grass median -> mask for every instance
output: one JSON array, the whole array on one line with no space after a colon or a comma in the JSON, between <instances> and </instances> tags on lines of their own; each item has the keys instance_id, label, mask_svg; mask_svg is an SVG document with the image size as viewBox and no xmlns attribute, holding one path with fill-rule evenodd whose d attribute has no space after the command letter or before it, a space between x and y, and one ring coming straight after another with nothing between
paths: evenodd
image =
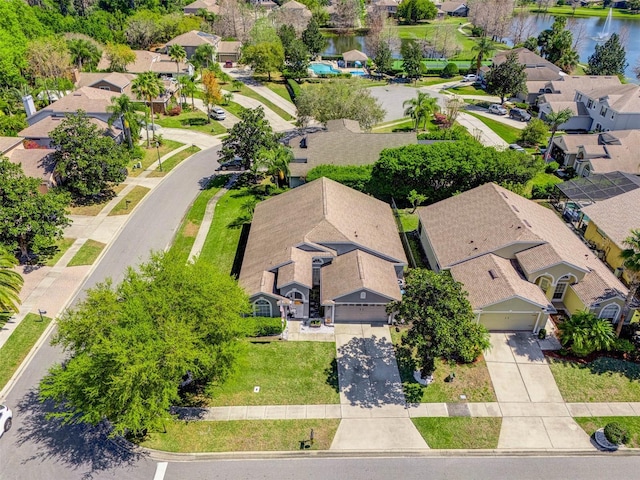
<instances>
[{"instance_id":1,"label":"grass median","mask_svg":"<svg viewBox=\"0 0 640 480\"><path fill-rule=\"evenodd\" d=\"M640 448L640 417L634 417L618 416L616 417L578 417L574 419L589 436L592 436L598 429L603 428L609 423L615 422L619 424L627 431L628 437L627 442L625 442L625 446L631 448Z\"/></svg>"},{"instance_id":2,"label":"grass median","mask_svg":"<svg viewBox=\"0 0 640 480\"><path fill-rule=\"evenodd\" d=\"M48 317L41 317L37 314L29 313L20 323L15 329L4 345L0 349L0 390L4 387L19 367L35 344L41 336L52 320Z\"/></svg>"},{"instance_id":3,"label":"grass median","mask_svg":"<svg viewBox=\"0 0 640 480\"><path fill-rule=\"evenodd\" d=\"M153 146L153 142L151 143L152 147L146 148L146 142L142 146L144 154L143 157L140 161L143 167L133 169L133 164L137 164L137 160L133 162L129 169L129 177L137 177L143 171L149 168L153 163L158 161L159 158L180 147L185 144L172 140L164 139L159 147Z\"/></svg>"},{"instance_id":4,"label":"grass median","mask_svg":"<svg viewBox=\"0 0 640 480\"><path fill-rule=\"evenodd\" d=\"M477 118L493 131L506 142L509 144L515 144L520 137L521 130L496 120L491 119L483 116L471 111L465 110L464 113Z\"/></svg>"},{"instance_id":5,"label":"grass median","mask_svg":"<svg viewBox=\"0 0 640 480\"><path fill-rule=\"evenodd\" d=\"M74 238L63 238L56 241L56 253L45 262L45 266L52 267L56 264L68 249L72 246L76 239Z\"/></svg>"},{"instance_id":6,"label":"grass median","mask_svg":"<svg viewBox=\"0 0 640 480\"><path fill-rule=\"evenodd\" d=\"M104 198L92 203L71 206L69 209L71 215L88 216L94 216L98 215L107 204L128 185L122 183L117 185L112 188L113 194L108 195Z\"/></svg>"},{"instance_id":7,"label":"grass median","mask_svg":"<svg viewBox=\"0 0 640 480\"><path fill-rule=\"evenodd\" d=\"M71 267L75 266L92 265L106 246L104 243L89 239L82 245L78 251L70 261L67 266Z\"/></svg>"},{"instance_id":8,"label":"grass median","mask_svg":"<svg viewBox=\"0 0 640 480\"><path fill-rule=\"evenodd\" d=\"M198 146L193 145L175 154L162 162L162 171L156 170L153 171L147 176L152 177L160 177L164 176L184 160L189 157L201 150Z\"/></svg>"},{"instance_id":9,"label":"grass median","mask_svg":"<svg viewBox=\"0 0 640 480\"><path fill-rule=\"evenodd\" d=\"M150 190L149 188L144 187L140 186L136 186L123 198L120 201L111 211L108 216L122 215L126 215L130 213L135 207Z\"/></svg>"}]
</instances>

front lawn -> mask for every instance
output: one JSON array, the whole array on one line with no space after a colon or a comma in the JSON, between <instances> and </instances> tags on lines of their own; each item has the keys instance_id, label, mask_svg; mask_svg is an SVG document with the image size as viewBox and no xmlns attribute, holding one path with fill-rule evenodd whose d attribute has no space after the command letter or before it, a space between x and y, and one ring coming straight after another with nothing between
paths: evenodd
<instances>
[{"instance_id":1,"label":"front lawn","mask_svg":"<svg viewBox=\"0 0 640 480\"><path fill-rule=\"evenodd\" d=\"M118 202L108 215L110 216L121 215L125 215L129 214L142 199L150 189L146 187L139 186L135 186L127 195Z\"/></svg>"},{"instance_id":2,"label":"front lawn","mask_svg":"<svg viewBox=\"0 0 640 480\"><path fill-rule=\"evenodd\" d=\"M106 205L118 194L127 186L124 182L120 184L115 186L112 189L114 196L107 196L101 200L94 203L89 203L80 205L70 206L69 209L71 215L91 216L95 216L99 214Z\"/></svg>"},{"instance_id":3,"label":"front lawn","mask_svg":"<svg viewBox=\"0 0 640 480\"><path fill-rule=\"evenodd\" d=\"M279 341L254 343L246 340L242 353L238 359L236 370L222 385L210 387L211 398L209 402L210 406L273 405L327 404L339 403L336 363L335 360L336 352L334 343L320 342L283 342ZM260 387L259 393L253 393L256 386Z\"/></svg>"},{"instance_id":4,"label":"front lawn","mask_svg":"<svg viewBox=\"0 0 640 480\"><path fill-rule=\"evenodd\" d=\"M139 161L133 161L129 168L129 176L134 177L138 176L143 171L147 169L155 162L157 162L159 157L161 157L185 144L176 141L165 139L159 147L152 146L147 149L146 147L146 143L142 144L144 155L140 161L142 165L142 168L133 168L133 165Z\"/></svg>"},{"instance_id":5,"label":"front lawn","mask_svg":"<svg viewBox=\"0 0 640 480\"><path fill-rule=\"evenodd\" d=\"M458 86L454 86L446 90L459 95L472 95L491 96L484 89L477 88L472 85L462 85Z\"/></svg>"},{"instance_id":6,"label":"front lawn","mask_svg":"<svg viewBox=\"0 0 640 480\"><path fill-rule=\"evenodd\" d=\"M103 243L89 239L82 245L78 251L70 261L67 266L71 267L73 266L92 265L98 257L106 245Z\"/></svg>"},{"instance_id":7,"label":"front lawn","mask_svg":"<svg viewBox=\"0 0 640 480\"><path fill-rule=\"evenodd\" d=\"M562 396L566 402L636 402L640 397L640 365L630 362L606 357L602 357L588 363L580 363L549 358L550 367Z\"/></svg>"},{"instance_id":8,"label":"front lawn","mask_svg":"<svg viewBox=\"0 0 640 480\"><path fill-rule=\"evenodd\" d=\"M465 110L464 113L475 117L482 121L486 125L505 141L510 144L516 143L521 134L521 130L501 122L483 116L471 111Z\"/></svg>"},{"instance_id":9,"label":"front lawn","mask_svg":"<svg viewBox=\"0 0 640 480\"><path fill-rule=\"evenodd\" d=\"M502 418L443 417L436 417L430 418L422 417L412 419L415 426L430 448L435 449L497 449L501 426Z\"/></svg>"},{"instance_id":10,"label":"front lawn","mask_svg":"<svg viewBox=\"0 0 640 480\"><path fill-rule=\"evenodd\" d=\"M201 150L198 146L193 145L177 153L166 160L162 162L162 172L157 169L152 171L148 176L151 177L160 177L164 176L176 166L184 160L189 157Z\"/></svg>"},{"instance_id":11,"label":"front lawn","mask_svg":"<svg viewBox=\"0 0 640 480\"><path fill-rule=\"evenodd\" d=\"M398 211L400 218L403 230L406 232L410 232L418 229L419 218L417 213L410 213L414 209L410 209L399 209Z\"/></svg>"},{"instance_id":12,"label":"front lawn","mask_svg":"<svg viewBox=\"0 0 640 480\"><path fill-rule=\"evenodd\" d=\"M166 128L174 128L192 130L212 135L217 135L226 132L226 129L219 122L212 120L208 123L196 125L190 125L188 121L195 119L199 119L195 121L206 122L207 120L207 114L199 110L195 111L184 112L176 116L167 116L163 115L160 119L156 120L156 124Z\"/></svg>"},{"instance_id":13,"label":"front lawn","mask_svg":"<svg viewBox=\"0 0 640 480\"><path fill-rule=\"evenodd\" d=\"M628 417L576 417L574 419L589 436L592 436L595 432L597 430L604 427L609 423L614 422L618 423L627 430L628 436L628 440L625 444L626 447L633 448L640 448L640 417Z\"/></svg>"},{"instance_id":14,"label":"front lawn","mask_svg":"<svg viewBox=\"0 0 640 480\"><path fill-rule=\"evenodd\" d=\"M193 422L175 421L166 424L166 433L151 433L140 445L144 447L173 452L218 452L241 451L292 451L301 449L301 442L309 440L311 428L314 433L314 443L309 450L329 450L340 422L340 419L317 419L315 420L258 420L236 421L197 421Z\"/></svg>"},{"instance_id":15,"label":"front lawn","mask_svg":"<svg viewBox=\"0 0 640 480\"><path fill-rule=\"evenodd\" d=\"M286 86L286 81L282 80L276 81L275 79L270 82L265 79L261 79L262 84L288 102L293 103Z\"/></svg>"},{"instance_id":16,"label":"front lawn","mask_svg":"<svg viewBox=\"0 0 640 480\"><path fill-rule=\"evenodd\" d=\"M55 245L56 247L56 253L46 261L44 265L49 267L53 267L60 259L68 249L72 246L76 239L72 238L63 238L57 240Z\"/></svg>"},{"instance_id":17,"label":"front lawn","mask_svg":"<svg viewBox=\"0 0 640 480\"><path fill-rule=\"evenodd\" d=\"M261 95L245 85L243 83L239 90L232 89L232 93L251 98L260 102L267 108L268 108L285 120L291 121L296 119L291 115Z\"/></svg>"},{"instance_id":18,"label":"front lawn","mask_svg":"<svg viewBox=\"0 0 640 480\"><path fill-rule=\"evenodd\" d=\"M482 357L472 364L461 364L451 365L443 360L436 361L436 369L433 375L434 382L425 387L416 382L413 376L413 372L418 369L415 365L409 348L401 344L401 339L406 333L409 327L400 327L400 333L394 328L390 329L406 399L411 403L435 403L444 402L451 403L461 401L460 395L466 395L466 401L473 402L493 402L497 401L485 361ZM455 373L455 379L452 383L444 381L451 372Z\"/></svg>"}]
</instances>

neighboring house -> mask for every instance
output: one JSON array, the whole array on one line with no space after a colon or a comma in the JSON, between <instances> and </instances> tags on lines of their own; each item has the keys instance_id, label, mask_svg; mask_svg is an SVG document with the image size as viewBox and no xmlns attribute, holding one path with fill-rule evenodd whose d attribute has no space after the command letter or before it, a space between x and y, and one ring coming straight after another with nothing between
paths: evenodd
<instances>
[{"instance_id":1,"label":"neighboring house","mask_svg":"<svg viewBox=\"0 0 640 480\"><path fill-rule=\"evenodd\" d=\"M169 47L174 44L181 45L185 50L188 59L190 59L193 55L198 46L205 44L211 45L214 49L214 57L218 51L221 40L221 37L213 34L195 30L192 30L176 37L166 43L165 53L168 53Z\"/></svg>"},{"instance_id":2,"label":"neighboring house","mask_svg":"<svg viewBox=\"0 0 640 480\"><path fill-rule=\"evenodd\" d=\"M515 53L519 63L525 65L525 71L527 78L526 82L528 93L519 93L518 98L527 103L534 105L541 89L543 89L548 82L559 79L565 74L561 69L552 63L533 52L525 48L517 48L515 49L500 52L493 57L491 64L497 66L504 62L510 53ZM481 81L485 82L485 77L491 67L482 66L479 73Z\"/></svg>"},{"instance_id":3,"label":"neighboring house","mask_svg":"<svg viewBox=\"0 0 640 480\"><path fill-rule=\"evenodd\" d=\"M600 174L618 171L634 175L640 175L640 161L638 157L640 150L640 130L621 130L592 134L562 135L554 138L551 155L561 165L574 168L577 174L584 177L594 174Z\"/></svg>"},{"instance_id":4,"label":"neighboring house","mask_svg":"<svg viewBox=\"0 0 640 480\"><path fill-rule=\"evenodd\" d=\"M127 65L126 69L127 73L134 73L136 74L151 71L162 77L175 77L179 75L193 75L194 71L193 66L187 62L179 62L178 68L175 62L168 55L163 53L140 50L133 50L136 56L135 61ZM109 70L110 62L104 52L97 68L99 70Z\"/></svg>"},{"instance_id":5,"label":"neighboring house","mask_svg":"<svg viewBox=\"0 0 640 480\"><path fill-rule=\"evenodd\" d=\"M392 212L388 204L328 179L323 178L266 200L256 206L248 238L239 280L240 284L249 295L254 315L274 317L287 315L302 319L318 317L334 322L387 321L386 304L401 299L400 285L407 262Z\"/></svg>"},{"instance_id":6,"label":"neighboring house","mask_svg":"<svg viewBox=\"0 0 640 480\"><path fill-rule=\"evenodd\" d=\"M280 25L285 24L293 26L297 33L300 34L307 26L313 15L310 9L305 5L294 0L289 0L284 3L273 11L276 23Z\"/></svg>"},{"instance_id":7,"label":"neighboring house","mask_svg":"<svg viewBox=\"0 0 640 480\"><path fill-rule=\"evenodd\" d=\"M60 183L60 179L58 175L55 171L55 162L53 158L53 154L56 150L39 148L31 149L17 148L8 156L9 160L13 163L21 165L22 169L27 176L40 179L41 183L39 189L41 193L45 193L50 189L56 186Z\"/></svg>"},{"instance_id":8,"label":"neighboring house","mask_svg":"<svg viewBox=\"0 0 640 480\"><path fill-rule=\"evenodd\" d=\"M631 191L606 200L597 202L582 208L583 220L588 222L584 234L585 240L592 243L599 252L604 261L613 269L616 276L621 276L628 282L630 277L623 267L623 261L620 256L622 250L626 248L623 241L630 236L632 229L640 229L640 189L635 189Z\"/></svg>"},{"instance_id":9,"label":"neighboring house","mask_svg":"<svg viewBox=\"0 0 640 480\"><path fill-rule=\"evenodd\" d=\"M0 136L0 156L4 156L8 157L15 148L21 148L24 139L21 137L8 137Z\"/></svg>"},{"instance_id":10,"label":"neighboring house","mask_svg":"<svg viewBox=\"0 0 640 480\"><path fill-rule=\"evenodd\" d=\"M431 267L437 271L449 269L454 279L463 283L478 322L493 330L519 330L536 332L545 325L548 314L561 310L570 314L587 309L599 317L617 321L628 290L553 211L494 184L489 183L418 210L420 240Z\"/></svg>"},{"instance_id":11,"label":"neighboring house","mask_svg":"<svg viewBox=\"0 0 640 480\"><path fill-rule=\"evenodd\" d=\"M30 126L19 132L19 136L35 141L41 146L47 148L51 145L49 134L64 118L66 114L72 114L80 110L84 110L91 121L100 127L104 134L113 138L118 142L123 141L123 134L119 121L114 122L112 127L108 127L108 120L111 115L107 109L111 104L111 99L114 95L113 91L84 86L37 112L30 96L24 98L23 101L27 115L27 122Z\"/></svg>"},{"instance_id":12,"label":"neighboring house","mask_svg":"<svg viewBox=\"0 0 640 480\"><path fill-rule=\"evenodd\" d=\"M289 164L290 174L290 186L295 187L304 183L306 176L310 170L319 165L366 165L375 163L378 159L382 150L386 148L394 148L417 143L417 137L415 133L364 133L360 128L357 121L341 119L327 122L326 130L309 134L301 138L297 137L291 143L294 160Z\"/></svg>"},{"instance_id":13,"label":"neighboring house","mask_svg":"<svg viewBox=\"0 0 640 480\"><path fill-rule=\"evenodd\" d=\"M193 15L197 14L200 10L204 10L210 13L217 15L220 13L220 8L216 0L197 0L183 7L183 13L186 15Z\"/></svg>"},{"instance_id":14,"label":"neighboring house","mask_svg":"<svg viewBox=\"0 0 640 480\"><path fill-rule=\"evenodd\" d=\"M368 9L370 11L384 11L390 16L395 16L397 13L397 9L400 1L394 0L375 0L369 4ZM335 6L333 5L331 6L334 7L335 12Z\"/></svg>"},{"instance_id":15,"label":"neighboring house","mask_svg":"<svg viewBox=\"0 0 640 480\"><path fill-rule=\"evenodd\" d=\"M268 11L272 10L277 7L278 7L278 4L271 0L251 0L250 3L254 5L256 8L263 9Z\"/></svg>"},{"instance_id":16,"label":"neighboring house","mask_svg":"<svg viewBox=\"0 0 640 480\"><path fill-rule=\"evenodd\" d=\"M236 41L222 41L219 43L218 54L218 62L224 63L227 62L237 63L239 61L241 53L242 42Z\"/></svg>"},{"instance_id":17,"label":"neighboring house","mask_svg":"<svg viewBox=\"0 0 640 480\"><path fill-rule=\"evenodd\" d=\"M616 76L604 76L600 77L572 77L565 89L561 87L562 82L555 82L553 87L549 86L548 90L556 90L551 93L546 92L539 98L540 118L544 119L549 113L568 108L572 111L573 117L567 122L559 127L564 130L577 131L595 131L626 130L640 128L640 87L632 84L621 84Z\"/></svg>"},{"instance_id":18,"label":"neighboring house","mask_svg":"<svg viewBox=\"0 0 640 480\"><path fill-rule=\"evenodd\" d=\"M466 3L453 1L446 1L435 5L438 9L438 14L441 15L461 17L468 17L469 8Z\"/></svg>"}]
</instances>

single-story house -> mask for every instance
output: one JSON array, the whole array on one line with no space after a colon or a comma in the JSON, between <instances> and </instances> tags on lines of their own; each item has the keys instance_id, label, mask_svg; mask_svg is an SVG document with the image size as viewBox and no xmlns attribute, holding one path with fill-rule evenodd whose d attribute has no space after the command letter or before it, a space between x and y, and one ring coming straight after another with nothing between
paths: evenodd
<instances>
[{"instance_id":1,"label":"single-story house","mask_svg":"<svg viewBox=\"0 0 640 480\"><path fill-rule=\"evenodd\" d=\"M165 53L168 54L169 47L174 44L181 45L185 50L188 59L190 59L193 55L198 46L205 44L211 45L216 53L217 52L222 37L209 33L195 30L192 30L176 37L166 43Z\"/></svg>"},{"instance_id":2,"label":"single-story house","mask_svg":"<svg viewBox=\"0 0 640 480\"><path fill-rule=\"evenodd\" d=\"M357 68L362 66L366 66L368 60L368 56L364 53L358 50L354 49L343 53L342 56L345 63L346 68Z\"/></svg>"},{"instance_id":3,"label":"single-story house","mask_svg":"<svg viewBox=\"0 0 640 480\"><path fill-rule=\"evenodd\" d=\"M217 15L220 13L220 8L216 0L197 0L183 7L183 13L186 15L193 15L197 14L200 10L204 10L207 12Z\"/></svg>"},{"instance_id":4,"label":"single-story house","mask_svg":"<svg viewBox=\"0 0 640 480\"><path fill-rule=\"evenodd\" d=\"M249 295L254 315L271 317L286 316L303 319L318 317L333 322L387 321L386 304L401 299L400 286L407 261L391 209L388 204L326 178L319 179L261 202L256 206L248 238L239 279L240 284Z\"/></svg>"},{"instance_id":5,"label":"single-story house","mask_svg":"<svg viewBox=\"0 0 640 480\"><path fill-rule=\"evenodd\" d=\"M386 12L389 16L393 16L397 14L397 9L399 4L399 0L375 0L367 7L368 11L379 11L381 10Z\"/></svg>"},{"instance_id":6,"label":"single-story house","mask_svg":"<svg viewBox=\"0 0 640 480\"><path fill-rule=\"evenodd\" d=\"M193 75L194 69L190 63L186 62L179 62L178 65L167 54L158 52L153 52L142 50L132 50L135 55L135 60L126 66L126 73L130 73L137 74L151 71L157 74L162 78L173 78L180 75ZM109 70L110 62L104 52L96 70L105 71Z\"/></svg>"},{"instance_id":7,"label":"single-story house","mask_svg":"<svg viewBox=\"0 0 640 480\"><path fill-rule=\"evenodd\" d=\"M296 138L290 142L294 158L289 165L290 175L290 187L296 187L304 183L306 176L310 170L320 165L367 165L375 163L378 159L382 150L389 148L394 148L417 143L417 137L415 132L389 133L366 133L361 130L357 121L344 119L327 121L327 129Z\"/></svg>"},{"instance_id":8,"label":"single-story house","mask_svg":"<svg viewBox=\"0 0 640 480\"><path fill-rule=\"evenodd\" d=\"M608 268L564 223L553 211L494 184L489 183L426 207L419 207L419 232L421 243L432 269L436 271L449 270L454 279L463 283L478 322L493 330L519 330L536 332L545 325L548 315L562 310L570 314L586 309L601 317L616 322L619 318L628 290Z\"/></svg>"},{"instance_id":9,"label":"single-story house","mask_svg":"<svg viewBox=\"0 0 640 480\"><path fill-rule=\"evenodd\" d=\"M236 63L239 61L241 53L242 42L236 41L222 41L219 43L218 56L218 61L222 63L229 62Z\"/></svg>"},{"instance_id":10,"label":"single-story house","mask_svg":"<svg viewBox=\"0 0 640 480\"><path fill-rule=\"evenodd\" d=\"M446 1L441 3L436 3L436 7L438 8L438 14L441 15L461 17L468 17L469 8L465 2Z\"/></svg>"}]
</instances>

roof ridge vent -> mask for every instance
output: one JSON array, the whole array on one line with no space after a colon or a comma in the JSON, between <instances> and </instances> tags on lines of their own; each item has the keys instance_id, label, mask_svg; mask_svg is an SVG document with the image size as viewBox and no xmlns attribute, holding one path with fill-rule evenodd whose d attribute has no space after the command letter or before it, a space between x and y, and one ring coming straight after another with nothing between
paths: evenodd
<instances>
[{"instance_id":1,"label":"roof ridge vent","mask_svg":"<svg viewBox=\"0 0 640 480\"><path fill-rule=\"evenodd\" d=\"M356 259L358 268L359 276L360 279L363 280L365 279L364 267L361 261L360 255L361 255L360 251L357 251L356 255Z\"/></svg>"},{"instance_id":2,"label":"roof ridge vent","mask_svg":"<svg viewBox=\"0 0 640 480\"><path fill-rule=\"evenodd\" d=\"M532 225L525 219L522 220L525 225L530 228L532 228Z\"/></svg>"},{"instance_id":3,"label":"roof ridge vent","mask_svg":"<svg viewBox=\"0 0 640 480\"><path fill-rule=\"evenodd\" d=\"M498 274L497 273L494 269L490 269L488 272L490 276L492 279L496 279L498 278Z\"/></svg>"},{"instance_id":4,"label":"roof ridge vent","mask_svg":"<svg viewBox=\"0 0 640 480\"><path fill-rule=\"evenodd\" d=\"M514 211L518 213L520 213L519 209L515 206L517 205L512 204L511 206Z\"/></svg>"},{"instance_id":5,"label":"roof ridge vent","mask_svg":"<svg viewBox=\"0 0 640 480\"><path fill-rule=\"evenodd\" d=\"M323 216L326 218L328 215L327 193L326 188L326 180L323 176L322 183L322 192L323 212Z\"/></svg>"}]
</instances>

